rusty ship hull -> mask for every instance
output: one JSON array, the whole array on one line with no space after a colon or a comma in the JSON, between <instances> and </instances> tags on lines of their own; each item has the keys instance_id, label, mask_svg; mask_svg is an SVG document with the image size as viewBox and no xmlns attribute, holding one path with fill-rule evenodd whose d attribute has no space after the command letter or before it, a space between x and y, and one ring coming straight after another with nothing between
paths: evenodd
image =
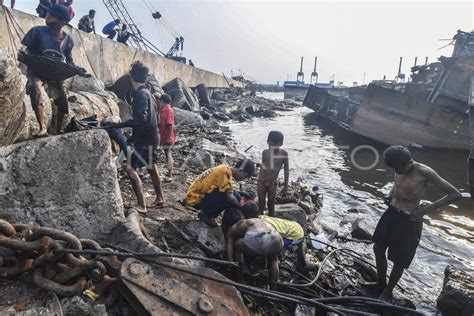
<instances>
[{"instance_id":1,"label":"rusty ship hull","mask_svg":"<svg viewBox=\"0 0 474 316\"><path fill-rule=\"evenodd\" d=\"M441 57L439 62L424 66L425 73L419 74L419 68L415 69L417 73L412 74L413 81L409 83L402 83L382 81L376 81L365 87L348 88L347 96L337 96L324 89L313 86L310 87L303 103L323 117L350 131L389 145L397 144L406 146L419 145L429 149L469 150L471 141L468 104L470 81L470 75L474 68L474 56L459 55L451 57Z\"/></svg>"}]
</instances>

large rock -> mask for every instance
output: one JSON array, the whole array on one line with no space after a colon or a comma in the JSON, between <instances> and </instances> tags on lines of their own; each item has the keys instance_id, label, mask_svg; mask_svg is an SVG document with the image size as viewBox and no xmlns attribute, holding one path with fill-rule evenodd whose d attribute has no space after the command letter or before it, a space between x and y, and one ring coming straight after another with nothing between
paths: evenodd
<instances>
[{"instance_id":1,"label":"large rock","mask_svg":"<svg viewBox=\"0 0 474 316\"><path fill-rule=\"evenodd\" d=\"M81 91L77 92L69 92L69 98L70 100L69 105L70 109L66 121L74 116L78 119L82 119L96 114L99 122L104 118L108 116L119 116L120 114L119 108L117 104L118 100L111 92L101 92L97 93L85 91Z\"/></svg>"},{"instance_id":2,"label":"large rock","mask_svg":"<svg viewBox=\"0 0 474 316\"><path fill-rule=\"evenodd\" d=\"M98 79L94 77L86 77L76 76L71 79L70 84L70 88L69 86L70 91L78 92L82 91L95 92L101 92L105 90L105 86L103 82Z\"/></svg>"},{"instance_id":3,"label":"large rock","mask_svg":"<svg viewBox=\"0 0 474 316\"><path fill-rule=\"evenodd\" d=\"M113 160L109 137L105 131L94 130L73 133L34 140L0 148L0 202L1 218L10 222L47 226L66 230L81 237L103 240L124 217L121 194L117 179L117 173Z\"/></svg>"},{"instance_id":4,"label":"large rock","mask_svg":"<svg viewBox=\"0 0 474 316\"><path fill-rule=\"evenodd\" d=\"M442 290L437 300L437 308L445 315L457 315L461 316L474 315L474 276L458 269L451 265L448 265L445 270L445 276Z\"/></svg>"},{"instance_id":5,"label":"large rock","mask_svg":"<svg viewBox=\"0 0 474 316\"><path fill-rule=\"evenodd\" d=\"M30 98L26 93L26 78L21 72L16 63L15 59L4 50L0 50L0 146L9 145L20 139L27 139L37 130L36 119L30 103ZM41 100L45 107L46 120L51 120L51 104L44 88L42 86L41 91Z\"/></svg>"},{"instance_id":6,"label":"large rock","mask_svg":"<svg viewBox=\"0 0 474 316\"><path fill-rule=\"evenodd\" d=\"M275 217L281 218L289 220L298 222L305 230L307 229L306 214L302 208L299 205L295 204L284 204L280 205L275 205Z\"/></svg>"},{"instance_id":7,"label":"large rock","mask_svg":"<svg viewBox=\"0 0 474 316\"><path fill-rule=\"evenodd\" d=\"M180 125L187 126L195 126L200 128L205 127L206 123L202 116L196 113L178 108L173 108L173 109L175 117L175 124L178 129Z\"/></svg>"},{"instance_id":8,"label":"large rock","mask_svg":"<svg viewBox=\"0 0 474 316\"><path fill-rule=\"evenodd\" d=\"M376 224L372 221L366 218L360 218L355 221L352 225L352 231L351 233L352 237L359 239L366 240L372 240L373 234L374 233Z\"/></svg>"}]
</instances>

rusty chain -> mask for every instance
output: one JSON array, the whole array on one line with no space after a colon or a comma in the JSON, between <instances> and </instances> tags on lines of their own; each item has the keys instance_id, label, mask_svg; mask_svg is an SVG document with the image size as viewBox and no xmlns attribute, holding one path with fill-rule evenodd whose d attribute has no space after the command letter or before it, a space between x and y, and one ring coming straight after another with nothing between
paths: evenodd
<instances>
[{"instance_id":1,"label":"rusty chain","mask_svg":"<svg viewBox=\"0 0 474 316\"><path fill-rule=\"evenodd\" d=\"M38 227L31 225L13 225L4 220L0 220L0 278L20 278L24 280L31 280L36 286L61 296L73 296L81 294L87 287L104 299L105 306L111 306L118 295L116 287L111 285L116 284L120 266L120 262L115 255L104 256L91 254L85 255L66 253L65 250L85 251L90 250L98 251L111 249L103 249L97 242L87 239L78 239L75 235L58 229L42 227Z\"/></svg>"}]
</instances>

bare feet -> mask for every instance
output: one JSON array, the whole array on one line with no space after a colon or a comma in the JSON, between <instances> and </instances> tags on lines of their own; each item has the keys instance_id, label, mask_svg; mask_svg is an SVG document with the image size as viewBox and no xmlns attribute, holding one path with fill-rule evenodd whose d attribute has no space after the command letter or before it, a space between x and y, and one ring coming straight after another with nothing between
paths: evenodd
<instances>
[{"instance_id":1,"label":"bare feet","mask_svg":"<svg viewBox=\"0 0 474 316\"><path fill-rule=\"evenodd\" d=\"M37 134L34 134L34 138L36 138L47 137L48 135L47 129L46 128L42 128Z\"/></svg>"},{"instance_id":2,"label":"bare feet","mask_svg":"<svg viewBox=\"0 0 474 316\"><path fill-rule=\"evenodd\" d=\"M155 200L150 206L149 204L149 208L155 209L158 208L163 208L165 203L163 199L159 199Z\"/></svg>"},{"instance_id":3,"label":"bare feet","mask_svg":"<svg viewBox=\"0 0 474 316\"><path fill-rule=\"evenodd\" d=\"M132 206L129 208L136 211L140 214L145 214L147 213L147 209L146 206L142 206L136 205L138 206Z\"/></svg>"}]
</instances>

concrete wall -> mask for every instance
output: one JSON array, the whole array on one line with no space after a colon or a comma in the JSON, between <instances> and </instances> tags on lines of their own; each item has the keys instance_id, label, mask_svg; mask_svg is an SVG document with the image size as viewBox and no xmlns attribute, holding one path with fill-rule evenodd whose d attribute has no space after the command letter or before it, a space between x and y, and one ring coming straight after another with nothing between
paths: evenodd
<instances>
[{"instance_id":1,"label":"concrete wall","mask_svg":"<svg viewBox=\"0 0 474 316\"><path fill-rule=\"evenodd\" d=\"M226 80L223 76L208 71L193 67L128 46L105 38L99 35L89 34L67 26L64 30L72 35L75 45L73 55L76 65L83 67L89 72L107 84L113 82L128 71L132 62L139 60L145 63L155 75L162 85L177 77L181 78L188 85L192 87L202 83L211 88L219 88L228 87ZM21 39L32 26L39 25L44 25L44 20L23 12L0 7L0 47L8 48L14 55L21 46ZM241 86L240 82L226 79L236 86ZM10 19L9 14L5 10L10 11L14 20Z\"/></svg>"}]
</instances>

